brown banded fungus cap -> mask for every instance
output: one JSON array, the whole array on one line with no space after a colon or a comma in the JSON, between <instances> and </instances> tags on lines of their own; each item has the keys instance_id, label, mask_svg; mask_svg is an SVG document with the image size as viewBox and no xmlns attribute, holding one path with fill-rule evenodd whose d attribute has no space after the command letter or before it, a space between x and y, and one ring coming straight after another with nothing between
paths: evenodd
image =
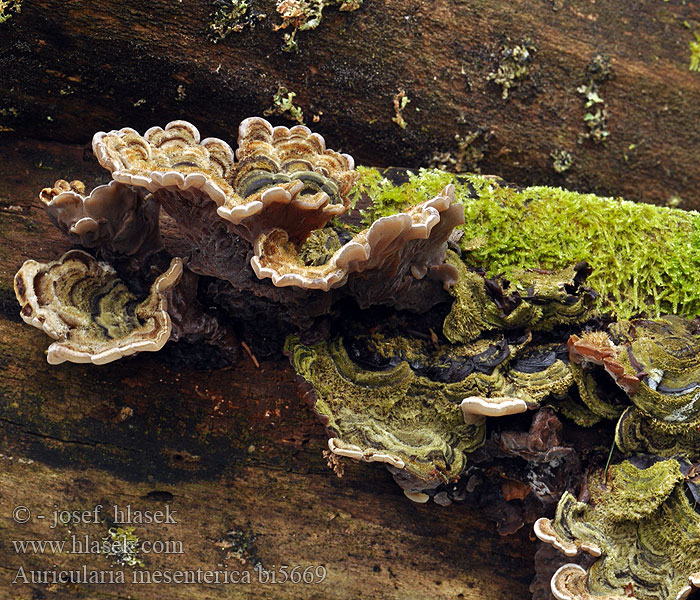
<instances>
[{"instance_id":1,"label":"brown banded fungus cap","mask_svg":"<svg viewBox=\"0 0 700 600\"><path fill-rule=\"evenodd\" d=\"M67 361L82 363L104 364L138 352L160 350L170 337L171 321L167 311L166 292L178 282L182 272L182 261L178 258L173 259L168 270L156 278L147 297L140 302L109 265L98 261L83 251L73 249L56 262L43 263L31 260L25 262L15 277L14 285L17 298L21 305L21 315L24 321L42 330L56 340L48 349L47 359L50 364L58 364Z\"/></svg>"},{"instance_id":2,"label":"brown banded fungus cap","mask_svg":"<svg viewBox=\"0 0 700 600\"><path fill-rule=\"evenodd\" d=\"M242 224L251 232L250 242L259 234L275 227L284 229L292 242L302 242L313 230L322 228L332 218L347 212L350 206L349 191L359 175L354 169L354 161L350 155L342 154L326 148L323 137L300 124L289 129L283 126L274 127L261 117L250 117L240 124L236 157L238 161L234 167L231 182L233 193L218 210L220 216L237 225ZM260 218L250 220L250 216L260 214Z\"/></svg>"},{"instance_id":3,"label":"brown banded fungus cap","mask_svg":"<svg viewBox=\"0 0 700 600\"><path fill-rule=\"evenodd\" d=\"M220 206L233 191L228 182L233 166L234 159L233 152L228 144L216 138L208 138L200 141L200 134L194 126L185 121L173 121L163 129L159 127L149 128L142 137L132 128L125 128L117 131L96 133L92 141L93 152L102 166L110 171L114 180L122 183L145 188L153 194L165 188L173 190L196 190L206 195Z\"/></svg>"},{"instance_id":4,"label":"brown banded fungus cap","mask_svg":"<svg viewBox=\"0 0 700 600\"><path fill-rule=\"evenodd\" d=\"M218 214L232 224L233 231L252 243L259 235L276 227L284 228L293 242L302 242L313 230L323 227L331 218L347 211L349 207L348 193L357 177L352 157L326 149L324 139L304 126L274 127L263 118L253 117L242 121L239 130L239 147L236 153L238 163L230 146L217 138L201 139L197 128L185 121L173 121L164 128L152 127L142 136L130 128L109 132L98 132L93 139L93 150L101 165L108 169L116 181L145 188L158 196L179 195L181 200L203 205L208 199L215 203Z\"/></svg>"}]
</instances>

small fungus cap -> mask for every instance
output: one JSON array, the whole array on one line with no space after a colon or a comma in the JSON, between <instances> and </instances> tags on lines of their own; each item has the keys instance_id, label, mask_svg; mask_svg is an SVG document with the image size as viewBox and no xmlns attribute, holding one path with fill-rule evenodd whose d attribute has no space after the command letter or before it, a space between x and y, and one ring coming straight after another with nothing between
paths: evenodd
<instances>
[{"instance_id":1,"label":"small fungus cap","mask_svg":"<svg viewBox=\"0 0 700 600\"><path fill-rule=\"evenodd\" d=\"M156 278L147 297L140 302L119 278L113 268L80 250L71 250L58 261L43 263L31 260L25 262L15 277L14 284L16 296L22 307L20 314L24 321L42 330L56 340L48 349L47 359L50 364L58 364L67 361L82 363L104 364L138 352L160 350L170 337L171 321L167 311L166 292L177 284L182 273L182 261L178 257L173 259L168 270Z\"/></svg>"}]
</instances>

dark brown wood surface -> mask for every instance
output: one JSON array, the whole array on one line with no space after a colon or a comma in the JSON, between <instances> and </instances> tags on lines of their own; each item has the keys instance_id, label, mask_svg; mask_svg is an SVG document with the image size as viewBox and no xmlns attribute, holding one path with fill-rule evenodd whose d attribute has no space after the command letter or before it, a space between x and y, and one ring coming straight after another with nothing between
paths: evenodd
<instances>
[{"instance_id":1,"label":"dark brown wood surface","mask_svg":"<svg viewBox=\"0 0 700 600\"><path fill-rule=\"evenodd\" d=\"M20 321L12 287L13 275L25 259L54 260L69 246L50 224L35 194L58 178L82 176L90 184L100 169L79 147L20 142L0 144L0 476L0 597L15 600L90 598L98 600L125 599L301 598L306 599L518 599L527 597L535 549L528 529L506 538L499 537L492 525L465 507L414 504L405 497L383 466L343 460L345 475L338 479L321 455L327 443L324 430L299 396L294 374L286 361L263 362L258 369L247 359L232 368L208 371L179 367L174 353L167 350L105 365L47 365L44 352L51 339ZM89 511L103 504L102 516L113 517L113 507L155 512L169 506L177 523L134 525L140 541L172 540L183 544L184 554L141 554L145 570L249 570L252 584L30 584L17 573L82 569L112 572L123 570L129 581L132 568L113 566L105 555L43 552L18 554L12 541L41 540L103 539L111 519L51 528L54 510ZM323 566L328 573L323 583L312 585L255 583L254 559L266 569ZM252 551L241 550L226 533L258 536ZM33 516L27 524L13 521L13 508L27 506Z\"/></svg>"},{"instance_id":2,"label":"dark brown wood surface","mask_svg":"<svg viewBox=\"0 0 700 600\"><path fill-rule=\"evenodd\" d=\"M215 3L208 1L26 0L19 13L0 25L0 129L11 134L83 144L98 130L130 126L143 130L179 117L193 121L204 134L235 142L238 121L269 108L280 85L297 94L293 102L303 110L306 123L325 135L331 148L340 148L366 164L425 166L436 153L459 153L454 136L483 131L470 147L467 165L523 185L551 183L583 191L697 208L700 184L697 147L700 136L700 73L689 70L694 32L700 32L699 3L683 0L536 0L448 0L417 2L410 0L366 0L359 10L343 12L327 7L319 28L298 33L299 53L282 52L283 32L272 29L281 22L272 0L250 0L251 8L268 17L214 45L207 36ZM601 145L578 137L586 132L584 98L577 90L591 79L587 67L595 55L609 56L612 76L598 90L608 113L609 138ZM503 46L512 48L528 39L535 48L530 70L503 100L502 88L488 77L498 70ZM550 154L560 148L574 155L570 170L557 175ZM394 98L401 89L410 101L402 112L406 129L395 123ZM291 123L281 117L273 117L277 123Z\"/></svg>"}]
</instances>

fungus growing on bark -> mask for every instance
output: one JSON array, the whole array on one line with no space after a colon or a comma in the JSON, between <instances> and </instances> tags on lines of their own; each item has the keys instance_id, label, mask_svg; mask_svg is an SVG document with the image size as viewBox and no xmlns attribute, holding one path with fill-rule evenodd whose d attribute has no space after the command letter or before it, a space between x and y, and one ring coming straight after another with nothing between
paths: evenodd
<instances>
[{"instance_id":1,"label":"fungus growing on bark","mask_svg":"<svg viewBox=\"0 0 700 600\"><path fill-rule=\"evenodd\" d=\"M447 239L455 226L463 223L463 210L461 205L454 204L454 192L452 186L448 186L441 194L404 212L378 219L366 230L359 233L318 264L309 265L303 261L298 248L290 242L288 231L281 229L274 229L267 234L261 235L255 242L255 255L250 262L258 278L270 278L275 286L281 287L290 286L327 291L344 284L351 273L375 270L381 272L385 277L399 281L409 273L416 279L422 279L426 274L443 282L446 288L457 281L457 269L444 263Z\"/></svg>"},{"instance_id":2,"label":"fungus growing on bark","mask_svg":"<svg viewBox=\"0 0 700 600\"><path fill-rule=\"evenodd\" d=\"M113 255L130 256L143 256L162 249L162 242L159 229L160 206L145 189L133 187L113 181L106 185L98 186L85 196L85 188L81 181L67 182L59 179L53 187L42 190L40 197L53 224L63 232L72 243L88 248L102 249Z\"/></svg>"},{"instance_id":3,"label":"fungus growing on bark","mask_svg":"<svg viewBox=\"0 0 700 600\"><path fill-rule=\"evenodd\" d=\"M446 261L458 271L458 281L449 292L456 298L450 312L445 320L443 330L446 337L454 343L470 341L485 332L495 330L525 328L542 331L548 331L559 325L575 325L591 318L596 294L583 284L591 270L584 262L560 271L552 272L539 270L521 271L513 274L513 280L488 279L471 270L452 252Z\"/></svg>"},{"instance_id":4,"label":"fungus growing on bark","mask_svg":"<svg viewBox=\"0 0 700 600\"><path fill-rule=\"evenodd\" d=\"M298 374L304 381L309 401L325 426L332 440L330 450L359 460L388 462L397 481L408 494L423 494L460 476L466 470L468 455L484 443L486 417L506 416L536 408L543 400L565 393L573 382L566 364L548 347L529 346L532 337L522 334L509 338L501 334L482 338L466 344L437 343L433 340L391 333L390 325L370 326L367 332L356 324L348 335L310 346L291 336L284 349Z\"/></svg>"},{"instance_id":5,"label":"fungus growing on bark","mask_svg":"<svg viewBox=\"0 0 700 600\"><path fill-rule=\"evenodd\" d=\"M186 121L173 121L163 129L156 127L150 129L142 136L130 128L94 135L93 149L101 165L108 169L116 181L146 188L162 201L193 203L201 207L208 199L215 203L219 216L233 224L232 231L252 243L262 234L276 228L283 228L294 242L301 242L315 229L322 228L330 219L347 211L349 207L348 193L357 176L351 156L326 149L324 139L303 126L274 127L263 118L252 117L241 122L237 149L235 154L229 145L216 138L200 139L199 131Z\"/></svg>"},{"instance_id":6,"label":"fungus growing on bark","mask_svg":"<svg viewBox=\"0 0 700 600\"><path fill-rule=\"evenodd\" d=\"M408 472L426 483L427 488L434 479L439 483L458 476L466 466L466 453L482 444L484 427L465 424L459 405L454 400L452 390L446 385L417 376L406 361L380 370L361 367L351 359L342 339L337 338L329 343L324 342L311 347L303 345L295 338L289 338L284 348L299 375L311 385L307 389L307 398L325 425L331 438L328 449L341 455L367 461L381 461Z\"/></svg>"},{"instance_id":7,"label":"fungus growing on bark","mask_svg":"<svg viewBox=\"0 0 700 600\"><path fill-rule=\"evenodd\" d=\"M672 315L663 318L619 321L610 325L608 332L599 331L571 337L568 344L573 373L578 385L582 400L592 412L604 418L619 419L616 430L616 444L624 452L650 452L667 458L682 453L694 459L700 457L697 448L700 441L700 400L698 396L700 385L700 338L695 323ZM600 371L624 391L627 397L622 400L607 388L601 387Z\"/></svg>"},{"instance_id":8,"label":"fungus growing on bark","mask_svg":"<svg viewBox=\"0 0 700 600\"><path fill-rule=\"evenodd\" d=\"M349 211L351 188L357 177L351 157L326 148L323 138L304 127L274 127L259 117L241 123L238 150L215 138L200 139L198 129L182 120L148 130L143 136L131 129L95 134L92 147L114 180L86 195L82 183L61 181L40 196L53 222L73 243L95 250L96 258L76 249L54 263L26 262L14 280L24 319L58 340L49 348L49 361L104 362L184 338L216 345L235 357L240 337L258 357L279 353L282 345L303 383L306 396L328 431L331 454L385 464L408 497L417 502L472 502L507 535L543 514L564 493L555 519L538 521L537 534L570 556L584 550L600 559L595 565L564 566L557 571L552 588L559 598L614 597L627 567L621 546L634 542L633 560L648 560L648 539L667 539L658 525L671 514L692 524L680 536L695 527L685 492L700 501L700 491L677 477L690 471L679 459L698 460L700 415L697 325L674 317L612 322L585 281L591 269L583 262L556 271L533 268L521 259L493 272L482 247L480 213L487 213L503 227L503 206L532 208L537 200L502 187L495 179L430 174L431 192L412 175L392 192L381 182L381 196L358 199L378 203L364 212L365 229ZM682 548L668 580L634 572L634 589L651 599L658 588L686 594L688 577L698 572L695 550ZM628 462L611 468L612 480L581 477L598 464L601 442L612 443L612 424L603 420L616 420L615 443L624 454L652 453L645 469ZM159 233L160 206L170 218L165 239ZM510 226L527 218L510 210ZM582 503L564 491L580 488Z\"/></svg>"},{"instance_id":9,"label":"fungus growing on bark","mask_svg":"<svg viewBox=\"0 0 700 600\"><path fill-rule=\"evenodd\" d=\"M137 352L160 350L171 335L171 321L167 311L167 293L178 281L182 273L182 260L173 259L168 270L156 278L147 297L140 301L119 278L114 269L78 249L65 254L60 260L48 263L39 263L32 260L26 261L15 277L15 291L22 308L20 313L24 321L40 329L56 340L48 349L47 359L50 364L59 364L65 361L103 364Z\"/></svg>"},{"instance_id":10,"label":"fungus growing on bark","mask_svg":"<svg viewBox=\"0 0 700 600\"><path fill-rule=\"evenodd\" d=\"M685 598L690 592L700 570L700 517L685 490L684 475L690 466L673 459L659 461L652 457L641 457L611 467L608 476L602 471L592 474L588 483L591 499L587 502L579 502L568 492L562 496L554 519L540 519L535 527L536 536L571 557L583 551L599 558L587 569L571 564L565 565L556 572L551 581L552 592L557 599L586 600L597 598L621 599L629 597L625 590L632 584L636 598L644 600L667 600L673 598Z\"/></svg>"}]
</instances>

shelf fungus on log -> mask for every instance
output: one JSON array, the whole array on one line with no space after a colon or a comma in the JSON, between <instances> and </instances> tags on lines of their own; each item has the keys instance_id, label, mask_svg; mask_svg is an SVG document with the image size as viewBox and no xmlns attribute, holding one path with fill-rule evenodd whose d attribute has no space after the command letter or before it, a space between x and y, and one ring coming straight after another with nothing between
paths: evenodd
<instances>
[{"instance_id":1,"label":"shelf fungus on log","mask_svg":"<svg viewBox=\"0 0 700 600\"><path fill-rule=\"evenodd\" d=\"M103 364L137 352L160 350L171 336L171 320L167 310L167 293L178 281L182 273L182 260L174 258L168 269L156 278L147 297L140 301L119 277L112 267L79 250L71 250L59 260L48 263L41 263L31 260L25 262L15 277L14 285L17 298L22 306L21 315L24 321L40 329L56 340L49 348L47 358L49 363L58 364L65 361Z\"/></svg>"},{"instance_id":2,"label":"shelf fungus on log","mask_svg":"<svg viewBox=\"0 0 700 600\"><path fill-rule=\"evenodd\" d=\"M235 155L229 144L216 138L201 139L197 128L185 121L173 121L164 128L152 127L142 136L130 128L109 132L98 132L93 139L93 149L101 165L108 169L116 181L146 188L165 203L190 202L200 206L208 200L215 202L218 215L231 223L234 232L252 243L262 234L274 228L283 228L293 242L302 242L313 230L321 228L332 218L346 212L350 206L348 194L357 177L352 157L326 148L322 137L303 126L274 127L263 118L252 117L240 123L238 145Z\"/></svg>"},{"instance_id":3,"label":"shelf fungus on log","mask_svg":"<svg viewBox=\"0 0 700 600\"><path fill-rule=\"evenodd\" d=\"M333 453L361 460L386 462L409 498L425 501L429 491L458 478L466 469L468 455L484 443L485 435L485 417L513 414L536 408L543 399L566 392L573 382L565 364L550 347L528 347L531 335L520 333L509 338L500 333L467 344L436 346L434 340L375 332L334 337L331 341L308 346L295 337L289 337L284 348L298 374L306 384L307 398L326 427L330 437L329 447Z\"/></svg>"},{"instance_id":4,"label":"shelf fungus on log","mask_svg":"<svg viewBox=\"0 0 700 600\"><path fill-rule=\"evenodd\" d=\"M694 460L700 458L700 359L700 338L696 322L673 316L654 319L640 319L612 323L606 332L600 331L570 337L569 348L573 372L578 384L582 399L593 412L605 418L619 419L616 430L616 444L625 453L648 452L667 457L683 454ZM624 402L605 381L615 383L627 396Z\"/></svg>"},{"instance_id":5,"label":"shelf fungus on log","mask_svg":"<svg viewBox=\"0 0 700 600\"><path fill-rule=\"evenodd\" d=\"M452 308L445 321L443 329L445 336L452 342L467 342L488 331L506 329L529 328L535 331L548 331L559 325L574 325L582 323L591 318L596 294L592 289L583 284L591 270L585 262L560 271L531 270L514 273L512 281L501 279L489 279L471 270L453 253L449 253L447 262L458 271L458 282L449 290L455 299Z\"/></svg>"},{"instance_id":6,"label":"shelf fungus on log","mask_svg":"<svg viewBox=\"0 0 700 600\"><path fill-rule=\"evenodd\" d=\"M288 231L275 228L255 241L255 255L250 262L258 278L270 278L276 287L293 286L308 289L319 289L326 291L344 284L351 273L377 271L385 278L399 282L409 273L419 280L427 275L441 281L446 288L457 282L457 271L453 266L445 264L446 242L454 227L464 222L463 208L455 202L453 186L449 185L436 197L395 215L379 218L367 229L359 233L332 253L310 265L303 260L298 248L290 242Z\"/></svg>"},{"instance_id":7,"label":"shelf fungus on log","mask_svg":"<svg viewBox=\"0 0 700 600\"><path fill-rule=\"evenodd\" d=\"M536 522L535 531L539 539L550 544L571 558L582 551L598 558L587 569L575 564L567 564L558 569L551 580L552 594L559 600L623 599L632 596L641 600L680 600L689 596L700 582L700 516L696 509L696 500L687 480L694 468L687 463L642 455L609 468L607 477L602 470L591 474L588 484L590 500L580 503L567 491L559 502L554 519L542 518Z\"/></svg>"},{"instance_id":8,"label":"shelf fungus on log","mask_svg":"<svg viewBox=\"0 0 700 600\"><path fill-rule=\"evenodd\" d=\"M53 187L42 190L40 197L53 224L67 236L72 243L88 248L100 249L112 256L145 257L163 248L159 227L160 206L146 190L112 181L108 184L96 187L85 197L85 185L79 181L57 180Z\"/></svg>"}]
</instances>

